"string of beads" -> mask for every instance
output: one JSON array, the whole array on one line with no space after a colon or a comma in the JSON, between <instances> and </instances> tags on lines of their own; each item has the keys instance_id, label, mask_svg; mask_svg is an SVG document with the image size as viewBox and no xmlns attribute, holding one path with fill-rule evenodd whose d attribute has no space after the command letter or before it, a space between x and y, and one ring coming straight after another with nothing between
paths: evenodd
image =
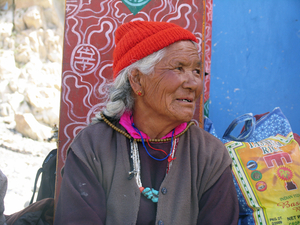
<instances>
[{"instance_id":1,"label":"string of beads","mask_svg":"<svg viewBox=\"0 0 300 225\"><path fill-rule=\"evenodd\" d=\"M102 112L100 113L102 120L106 123L113 129L120 133L129 139L132 139L131 135L130 135L126 132L120 129L114 125L106 118ZM174 138L177 138L181 136L188 130L190 126L195 125L195 122L192 121L188 123L186 128L180 133L175 136ZM149 142L169 142L173 139L171 138L167 138L163 139L148 139ZM142 142L142 139L133 139L136 140L138 142Z\"/></svg>"}]
</instances>

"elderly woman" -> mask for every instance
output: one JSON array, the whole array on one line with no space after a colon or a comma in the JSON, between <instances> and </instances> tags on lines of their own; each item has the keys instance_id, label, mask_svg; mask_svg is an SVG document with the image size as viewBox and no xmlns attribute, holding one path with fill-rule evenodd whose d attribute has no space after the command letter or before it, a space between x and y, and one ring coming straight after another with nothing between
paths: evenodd
<instances>
[{"instance_id":1,"label":"elderly woman","mask_svg":"<svg viewBox=\"0 0 300 225\"><path fill-rule=\"evenodd\" d=\"M114 73L114 81L109 100L104 111L99 114L94 122L79 133L70 146L65 166L60 195L57 205L55 224L160 224L219 224L237 224L238 208L236 192L233 184L230 166L231 160L224 146L220 141L191 122L197 100L203 89L201 65L196 44L196 37L188 31L172 23L135 21L127 23L119 27L116 31L113 69Z\"/></svg>"}]
</instances>

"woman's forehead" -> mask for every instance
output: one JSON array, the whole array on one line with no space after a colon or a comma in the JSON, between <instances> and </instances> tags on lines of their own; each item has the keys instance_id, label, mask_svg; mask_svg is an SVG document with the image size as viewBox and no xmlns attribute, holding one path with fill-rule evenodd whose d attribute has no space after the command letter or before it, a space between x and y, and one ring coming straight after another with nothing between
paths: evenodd
<instances>
[{"instance_id":1,"label":"woman's forehead","mask_svg":"<svg viewBox=\"0 0 300 225\"><path fill-rule=\"evenodd\" d=\"M166 47L166 51L168 52L175 51L183 51L190 50L197 51L197 47L194 45L192 41L186 40L184 41L179 41L172 44Z\"/></svg>"},{"instance_id":2,"label":"woman's forehead","mask_svg":"<svg viewBox=\"0 0 300 225\"><path fill-rule=\"evenodd\" d=\"M161 62L163 63L180 64L186 65L187 64L195 64L200 66L201 64L200 58L196 47L192 42L188 41L181 41L175 43L171 45L166 48L165 56L163 58Z\"/></svg>"}]
</instances>

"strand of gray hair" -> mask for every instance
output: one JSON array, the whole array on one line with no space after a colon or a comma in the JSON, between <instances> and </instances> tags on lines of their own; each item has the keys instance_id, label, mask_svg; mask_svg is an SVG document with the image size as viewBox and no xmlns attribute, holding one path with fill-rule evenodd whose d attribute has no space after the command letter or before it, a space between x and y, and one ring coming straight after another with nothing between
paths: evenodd
<instances>
[{"instance_id":1,"label":"strand of gray hair","mask_svg":"<svg viewBox=\"0 0 300 225\"><path fill-rule=\"evenodd\" d=\"M123 69L119 74L115 80L111 85L109 89L109 99L106 105L103 110L104 115L113 119L119 119L124 112L127 111L132 112L134 104L134 99L132 91L128 78L131 74L134 69L138 69L142 74L149 75L153 73L155 65L163 58L166 50L162 49L138 61ZM95 123L102 119L99 111L92 120L92 123Z\"/></svg>"}]
</instances>

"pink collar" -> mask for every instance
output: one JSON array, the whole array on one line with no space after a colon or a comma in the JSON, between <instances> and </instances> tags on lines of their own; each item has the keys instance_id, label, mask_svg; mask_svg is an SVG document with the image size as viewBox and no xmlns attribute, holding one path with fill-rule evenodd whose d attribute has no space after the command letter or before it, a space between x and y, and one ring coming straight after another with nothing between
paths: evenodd
<instances>
[{"instance_id":1,"label":"pink collar","mask_svg":"<svg viewBox=\"0 0 300 225\"><path fill-rule=\"evenodd\" d=\"M121 117L119 122L127 131L132 137L137 139L142 137L136 132L132 126L132 122L130 116L131 118L131 113L129 112L125 112ZM175 130L174 135L178 135L180 133L187 127L187 123L183 123L181 124L175 128ZM143 138L147 139L151 138L149 136L141 131L140 131L143 137ZM172 131L165 136L160 139L163 139L172 137Z\"/></svg>"}]
</instances>

